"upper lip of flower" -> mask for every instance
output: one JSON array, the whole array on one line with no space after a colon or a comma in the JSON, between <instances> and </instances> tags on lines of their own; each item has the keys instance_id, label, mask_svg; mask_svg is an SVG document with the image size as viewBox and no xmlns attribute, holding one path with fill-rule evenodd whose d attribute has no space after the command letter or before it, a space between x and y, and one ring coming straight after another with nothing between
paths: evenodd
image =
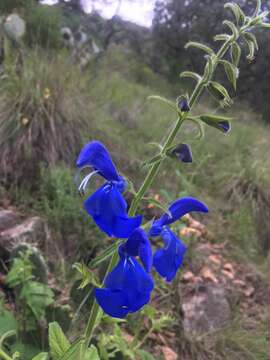
<instances>
[{"instance_id":1,"label":"upper lip of flower","mask_svg":"<svg viewBox=\"0 0 270 360\"><path fill-rule=\"evenodd\" d=\"M129 218L127 212L127 205L122 193L125 189L126 185L126 181L122 176L118 174L117 170L106 147L101 143L97 141L93 141L84 146L78 157L77 164L79 171L89 167L94 170L86 175L79 186L78 190L81 195L85 195L87 185L92 177L96 175L102 176L106 181L103 185L98 188L94 193L92 193L84 203L84 206L87 212L94 220L101 230L109 235L121 238L128 238L135 228L139 227L142 221L142 216L140 216Z\"/></svg>"},{"instance_id":2,"label":"upper lip of flower","mask_svg":"<svg viewBox=\"0 0 270 360\"><path fill-rule=\"evenodd\" d=\"M190 197L185 197L175 201L169 206L168 210L169 214L165 213L158 219L154 221L150 230L150 236L157 236L161 233L163 226L169 225L173 223L178 220L186 214L193 211L202 212L208 212L206 205L194 198Z\"/></svg>"},{"instance_id":3,"label":"upper lip of flower","mask_svg":"<svg viewBox=\"0 0 270 360\"><path fill-rule=\"evenodd\" d=\"M78 188L78 190L81 195L85 195L86 188L91 178L96 175L100 175L101 176L110 183L115 185L122 193L126 186L126 182L122 176L118 174L117 170L111 158L110 154L106 148L101 142L97 141L92 141L85 145L81 151L78 157L76 164L80 173L84 168L89 168L93 170L93 171L86 175L81 182Z\"/></svg>"}]
</instances>

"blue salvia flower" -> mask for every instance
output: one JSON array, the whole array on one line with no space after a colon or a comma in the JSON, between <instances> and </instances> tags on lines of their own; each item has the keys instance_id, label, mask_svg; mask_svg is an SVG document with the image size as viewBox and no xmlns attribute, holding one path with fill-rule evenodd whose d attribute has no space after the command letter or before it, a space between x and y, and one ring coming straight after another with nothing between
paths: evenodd
<instances>
[{"instance_id":1,"label":"blue salvia flower","mask_svg":"<svg viewBox=\"0 0 270 360\"><path fill-rule=\"evenodd\" d=\"M119 247L119 262L109 275L105 279L105 289L95 289L95 296L98 303L106 314L118 318L123 318L129 313L136 312L149 302L154 285L152 278L149 274L152 264L152 254L149 240L143 230L137 229L127 241L127 242ZM145 269L138 263L134 256L139 256L145 268Z\"/></svg>"},{"instance_id":2,"label":"blue salvia flower","mask_svg":"<svg viewBox=\"0 0 270 360\"><path fill-rule=\"evenodd\" d=\"M142 216L139 216L131 218L127 216L127 205L125 200L121 193L126 189L126 183L123 177L119 175L108 151L104 145L97 141L92 141L83 147L78 157L76 165L80 170L89 167L93 170L84 178L79 187L79 192L85 193L85 190L92 176L99 174L107 181L103 185L94 192L84 203L85 210L93 219L99 227L99 228L110 236L121 238L128 238L132 231L141 225L142 220Z\"/></svg>"},{"instance_id":3,"label":"blue salvia flower","mask_svg":"<svg viewBox=\"0 0 270 360\"><path fill-rule=\"evenodd\" d=\"M178 199L169 206L168 213L163 214L160 218L154 221L149 233L150 236L159 236L161 235L164 241L165 247L159 250L154 254L153 265L157 272L168 281L172 281L182 263L184 255L186 251L186 247L178 237L167 227L178 220L186 214L195 211L208 213L208 209L202 202L190 197L185 197L187 198Z\"/></svg>"}]
</instances>

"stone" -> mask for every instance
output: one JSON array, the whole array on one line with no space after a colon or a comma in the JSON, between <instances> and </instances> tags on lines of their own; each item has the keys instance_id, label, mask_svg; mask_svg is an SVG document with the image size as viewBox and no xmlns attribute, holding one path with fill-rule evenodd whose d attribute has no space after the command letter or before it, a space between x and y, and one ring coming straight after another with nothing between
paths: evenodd
<instances>
[{"instance_id":1,"label":"stone","mask_svg":"<svg viewBox=\"0 0 270 360\"><path fill-rule=\"evenodd\" d=\"M9 229L9 228L13 227L20 222L20 218L19 217L15 212L8 210L0 209L0 233L5 230Z\"/></svg>"},{"instance_id":2,"label":"stone","mask_svg":"<svg viewBox=\"0 0 270 360\"><path fill-rule=\"evenodd\" d=\"M39 249L43 249L48 239L49 235L47 224L39 217L32 217L17 225L6 230L0 232L0 257L6 257L10 255L14 248L23 243L37 245Z\"/></svg>"},{"instance_id":3,"label":"stone","mask_svg":"<svg viewBox=\"0 0 270 360\"><path fill-rule=\"evenodd\" d=\"M186 332L192 335L200 335L223 328L231 321L232 313L228 299L226 297L226 290L218 285L204 285L199 287L197 291L183 300L184 328Z\"/></svg>"}]
</instances>

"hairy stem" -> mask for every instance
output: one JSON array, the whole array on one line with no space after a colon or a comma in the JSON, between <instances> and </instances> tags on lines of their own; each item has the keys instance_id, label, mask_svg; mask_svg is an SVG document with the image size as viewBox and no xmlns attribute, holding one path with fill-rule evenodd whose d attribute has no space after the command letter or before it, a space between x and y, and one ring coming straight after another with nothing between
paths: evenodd
<instances>
[{"instance_id":1,"label":"hairy stem","mask_svg":"<svg viewBox=\"0 0 270 360\"><path fill-rule=\"evenodd\" d=\"M129 216L134 216L138 208L140 202L146 193L149 189L158 173L161 165L161 161L160 161L152 165L143 183L138 191L134 197L129 210ZM90 343L97 320L99 313L99 307L96 301L94 301L86 329L85 333L86 341L86 348ZM186 119L188 114L186 113L179 116L174 127L164 144L161 151L161 154L165 154L169 147L172 145L176 138L182 125ZM204 76L197 84L190 98L189 103L190 108L192 109L198 100L204 89L206 85ZM230 38L225 42L217 53L212 73L210 77L211 79L213 77L218 61L222 59L229 49L232 43L236 39ZM109 265L106 272L106 276L110 272L116 264L118 259L118 255L117 250L112 257Z\"/></svg>"}]
</instances>

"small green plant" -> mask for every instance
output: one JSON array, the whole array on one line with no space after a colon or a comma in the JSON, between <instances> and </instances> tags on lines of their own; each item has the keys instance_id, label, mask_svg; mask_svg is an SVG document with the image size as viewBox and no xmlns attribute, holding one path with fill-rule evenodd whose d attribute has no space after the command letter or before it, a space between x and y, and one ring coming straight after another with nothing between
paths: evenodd
<instances>
[{"instance_id":1,"label":"small green plant","mask_svg":"<svg viewBox=\"0 0 270 360\"><path fill-rule=\"evenodd\" d=\"M19 317L22 328L20 330L23 332L28 332L36 329L38 323L46 322L45 316L47 307L54 302L54 295L49 286L36 280L33 274L33 264L30 259L32 254L29 250L27 252L21 253L19 257L14 259L12 266L7 275L6 281L7 285L15 291Z\"/></svg>"}]
</instances>

